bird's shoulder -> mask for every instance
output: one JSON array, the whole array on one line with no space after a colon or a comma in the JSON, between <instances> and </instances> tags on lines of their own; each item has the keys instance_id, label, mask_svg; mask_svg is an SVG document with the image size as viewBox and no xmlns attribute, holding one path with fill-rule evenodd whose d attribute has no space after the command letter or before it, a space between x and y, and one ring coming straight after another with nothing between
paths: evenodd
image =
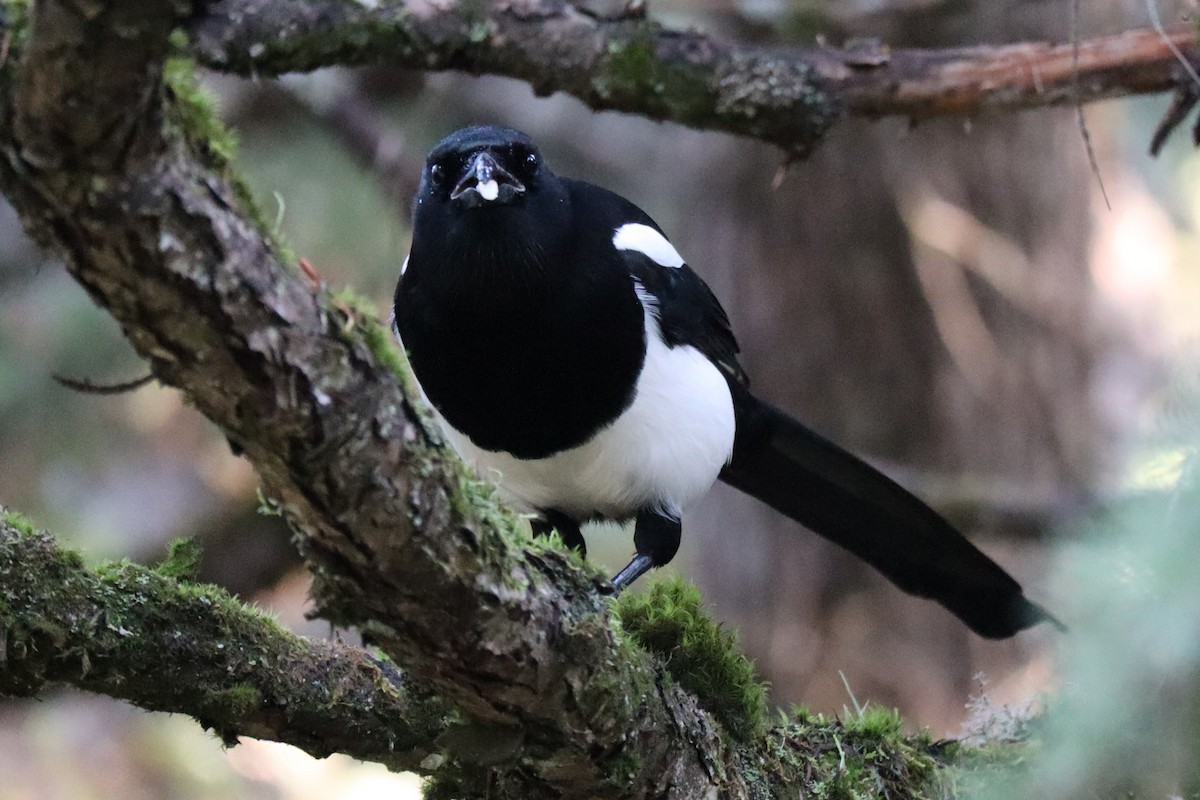
<instances>
[{"instance_id":1,"label":"bird's shoulder","mask_svg":"<svg viewBox=\"0 0 1200 800\"><path fill-rule=\"evenodd\" d=\"M743 385L749 381L737 358L739 348L726 312L710 288L675 249L660 226L641 208L615 192L583 181L564 178L575 220L576 236L581 246L591 249L602 249L620 262L651 300L664 342L670 347L690 345L704 354L731 380Z\"/></svg>"}]
</instances>

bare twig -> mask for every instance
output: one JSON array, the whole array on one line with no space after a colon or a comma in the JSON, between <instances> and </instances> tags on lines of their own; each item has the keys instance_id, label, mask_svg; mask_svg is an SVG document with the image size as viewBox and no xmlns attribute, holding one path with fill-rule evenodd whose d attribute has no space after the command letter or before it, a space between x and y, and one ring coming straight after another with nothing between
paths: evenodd
<instances>
[{"instance_id":1,"label":"bare twig","mask_svg":"<svg viewBox=\"0 0 1200 800\"><path fill-rule=\"evenodd\" d=\"M143 376L129 381L111 384L98 384L86 379L77 379L57 374L51 374L52 379L64 387L80 393L103 395L114 395L133 391L151 382L154 377L151 372Z\"/></svg>"},{"instance_id":2,"label":"bare twig","mask_svg":"<svg viewBox=\"0 0 1200 800\"><path fill-rule=\"evenodd\" d=\"M1080 0L1073 0L1071 8L1071 33L1072 55L1073 89L1075 96L1074 103L1079 131L1084 145L1090 168L1096 180L1106 207L1111 212L1112 207L1102 178L1089 128L1084 114L1081 86L1079 27L1080 15ZM1170 40L1163 37L1169 45Z\"/></svg>"}]
</instances>

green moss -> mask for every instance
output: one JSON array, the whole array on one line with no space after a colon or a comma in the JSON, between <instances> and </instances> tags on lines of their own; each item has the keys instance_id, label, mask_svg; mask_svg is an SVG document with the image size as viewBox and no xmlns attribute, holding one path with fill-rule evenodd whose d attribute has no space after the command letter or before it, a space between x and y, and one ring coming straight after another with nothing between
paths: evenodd
<instances>
[{"instance_id":1,"label":"green moss","mask_svg":"<svg viewBox=\"0 0 1200 800\"><path fill-rule=\"evenodd\" d=\"M202 546L193 538L178 538L171 541L168 545L168 557L155 569L159 574L170 579L186 581L194 581L198 573L202 556Z\"/></svg>"},{"instance_id":2,"label":"green moss","mask_svg":"<svg viewBox=\"0 0 1200 800\"><path fill-rule=\"evenodd\" d=\"M199 83L196 77L196 64L191 58L175 54L165 60L163 74L163 84L167 101L165 105L165 122L168 128L173 128L196 154L202 157L209 167L220 174L229 182L240 208L253 222L282 260L289 265L298 264L298 258L264 214L249 187L233 167L238 145L236 136L219 118L214 99ZM172 42L178 51L180 36L172 34Z\"/></svg>"},{"instance_id":3,"label":"green moss","mask_svg":"<svg viewBox=\"0 0 1200 800\"><path fill-rule=\"evenodd\" d=\"M512 534L519 545L533 552L548 551L563 555L579 568L590 569L599 573L601 569L588 560L577 550L566 544L559 531L553 530L546 536L534 536L530 525L525 524L514 530Z\"/></svg>"},{"instance_id":4,"label":"green moss","mask_svg":"<svg viewBox=\"0 0 1200 800\"><path fill-rule=\"evenodd\" d=\"M465 464L451 453L447 468L452 470L456 491L452 492L451 501L455 513L464 519L476 522L483 528L498 531L503 535L518 540L529 540L529 528L516 513L503 504L494 485L481 479Z\"/></svg>"},{"instance_id":5,"label":"green moss","mask_svg":"<svg viewBox=\"0 0 1200 800\"><path fill-rule=\"evenodd\" d=\"M400 349L398 343L389 328L372 316L363 329L364 340L374 355L402 381L406 383L412 382L406 358Z\"/></svg>"},{"instance_id":6,"label":"green moss","mask_svg":"<svg viewBox=\"0 0 1200 800\"><path fill-rule=\"evenodd\" d=\"M902 736L903 719L898 710L881 706L874 706L868 705L860 713L850 716L844 723L848 731L861 734L865 737L874 737L882 740Z\"/></svg>"},{"instance_id":7,"label":"green moss","mask_svg":"<svg viewBox=\"0 0 1200 800\"><path fill-rule=\"evenodd\" d=\"M0 519L7 525L26 535L34 535L37 529L33 522L27 517L20 513L0 506Z\"/></svg>"},{"instance_id":8,"label":"green moss","mask_svg":"<svg viewBox=\"0 0 1200 800\"><path fill-rule=\"evenodd\" d=\"M207 691L204 701L205 712L198 721L203 725L214 730L220 737L227 747L236 746L238 738L237 728L243 720L261 708L264 702L264 696L261 690L254 686L244 683L236 683L228 687Z\"/></svg>"},{"instance_id":9,"label":"green moss","mask_svg":"<svg viewBox=\"0 0 1200 800\"><path fill-rule=\"evenodd\" d=\"M261 516L272 517L286 518L285 510L283 504L276 499L266 496L260 487L257 491L257 511Z\"/></svg>"},{"instance_id":10,"label":"green moss","mask_svg":"<svg viewBox=\"0 0 1200 800\"><path fill-rule=\"evenodd\" d=\"M259 708L263 701L262 692L256 687L246 684L235 684L227 688L212 692L210 696L214 703L224 709L225 714L232 719L239 719L244 717Z\"/></svg>"},{"instance_id":11,"label":"green moss","mask_svg":"<svg viewBox=\"0 0 1200 800\"><path fill-rule=\"evenodd\" d=\"M791 710L788 721L768 734L767 750L772 756L761 770L765 776L783 769L793 773L800 764L806 777L798 794L816 800L865 800L883 797L929 800L951 796L938 770L953 754L953 747L932 741L927 732L910 735L903 733L901 716L895 710L869 707L848 715L846 720L814 713L802 707Z\"/></svg>"},{"instance_id":12,"label":"green moss","mask_svg":"<svg viewBox=\"0 0 1200 800\"><path fill-rule=\"evenodd\" d=\"M696 695L702 706L719 719L733 735L744 742L762 731L767 723L766 686L757 680L753 665L738 649L735 634L714 621L703 611L700 593L695 587L678 577L657 582L644 594L625 592L617 602L615 608L622 630L645 648L660 655L672 676L686 689Z\"/></svg>"},{"instance_id":13,"label":"green moss","mask_svg":"<svg viewBox=\"0 0 1200 800\"><path fill-rule=\"evenodd\" d=\"M409 369L407 359L389 327L380 321L373 303L350 289L343 288L333 292L331 296L332 304L346 314L341 330L342 335L350 335L356 332L377 360L397 377L405 391L411 397L417 396L416 386Z\"/></svg>"},{"instance_id":14,"label":"green moss","mask_svg":"<svg viewBox=\"0 0 1200 800\"><path fill-rule=\"evenodd\" d=\"M177 596L185 601L197 600L202 605L213 610L219 620L233 624L244 625L251 623L272 634L286 635L286 631L274 616L256 605L245 603L218 586L212 584L196 583L183 581L170 588L164 587L165 591L173 597Z\"/></svg>"},{"instance_id":15,"label":"green moss","mask_svg":"<svg viewBox=\"0 0 1200 800\"><path fill-rule=\"evenodd\" d=\"M191 59L181 56L173 56L165 60L163 74L164 84L174 102L170 107L175 120L191 143L204 149L221 166L232 163L237 151L237 141L234 133L219 120L213 96L202 88L196 78L196 64Z\"/></svg>"},{"instance_id":16,"label":"green moss","mask_svg":"<svg viewBox=\"0 0 1200 800\"><path fill-rule=\"evenodd\" d=\"M775 143L796 155L808 152L843 113L838 100L820 88L819 77L811 66L769 52L733 47L721 55L715 74L663 51L671 48L658 25L650 20L624 27L625 37L611 40L603 60L590 83L594 106L635 112L656 119L668 119L682 124L708 128L713 125Z\"/></svg>"},{"instance_id":17,"label":"green moss","mask_svg":"<svg viewBox=\"0 0 1200 800\"><path fill-rule=\"evenodd\" d=\"M655 98L659 109L648 109L652 116L672 116L671 108L687 108L697 104L698 99L709 95L709 89L705 81L701 80L687 67L659 59L655 51L656 24L648 21L636 27L627 39L610 43L605 68L593 81L593 88L603 97L619 105L627 101L644 107L648 98Z\"/></svg>"},{"instance_id":18,"label":"green moss","mask_svg":"<svg viewBox=\"0 0 1200 800\"><path fill-rule=\"evenodd\" d=\"M987 797L996 794L997 787L1010 784L1013 780L1030 773L1036 749L1027 743L992 743L982 747L973 747L955 743L946 754L949 763L940 773L940 781L946 788L945 795L951 797Z\"/></svg>"},{"instance_id":19,"label":"green moss","mask_svg":"<svg viewBox=\"0 0 1200 800\"><path fill-rule=\"evenodd\" d=\"M610 88L618 90L632 90L637 87L653 82L655 71L657 67L652 38L648 36L641 36L622 42L614 42L609 45L608 77L611 82Z\"/></svg>"},{"instance_id":20,"label":"green moss","mask_svg":"<svg viewBox=\"0 0 1200 800\"><path fill-rule=\"evenodd\" d=\"M7 55L8 65L16 63L25 44L29 29L29 18L30 0L0 0L0 38L7 36L8 51ZM13 71L0 69L0 74L7 73L11 75Z\"/></svg>"},{"instance_id":21,"label":"green moss","mask_svg":"<svg viewBox=\"0 0 1200 800\"><path fill-rule=\"evenodd\" d=\"M350 752L394 766L412 747L426 748L443 727L445 704L427 692L414 693L402 682L391 683L381 670L363 672L361 660L341 656L282 629L275 620L218 588L172 579L153 569L123 561L107 562L93 569L82 568L79 555L60 549L46 532L26 534L4 524L0 534L0 695L33 696L48 683L64 683L131 701L148 710L188 713L232 745L239 732L260 736L274 731L313 755L328 756L320 732L328 729L331 742L346 742Z\"/></svg>"}]
</instances>

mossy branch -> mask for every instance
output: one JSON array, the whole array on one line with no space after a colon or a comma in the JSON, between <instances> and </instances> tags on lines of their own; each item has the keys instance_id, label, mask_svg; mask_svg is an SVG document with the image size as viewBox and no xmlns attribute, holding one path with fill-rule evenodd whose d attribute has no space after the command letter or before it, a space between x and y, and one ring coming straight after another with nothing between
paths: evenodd
<instances>
[{"instance_id":1,"label":"mossy branch","mask_svg":"<svg viewBox=\"0 0 1200 800\"><path fill-rule=\"evenodd\" d=\"M844 48L764 46L729 42L692 30L671 29L644 17L644 2L602 3L541 0L411 2L407 0L222 0L208 6L189 28L197 58L211 68L249 75L274 75L340 64L390 63L420 70L450 69L526 80L539 95L566 91L596 110L615 110L753 137L781 146L794 155L808 152L841 117L900 115L913 120L1090 101L1127 94L1169 91L1188 83L1174 52L1197 58L1195 27L1186 23L1161 34L1148 28L1071 43L1034 42L937 50L893 49L882 43L862 43Z\"/></svg>"},{"instance_id":2,"label":"mossy branch","mask_svg":"<svg viewBox=\"0 0 1200 800\"><path fill-rule=\"evenodd\" d=\"M188 714L232 745L240 735L288 743L320 758L337 751L396 769L415 769L436 749L433 743L450 723L446 704L412 686L399 672L359 649L342 644L310 640L285 631L272 619L214 587L195 584L174 576L186 568L186 559L174 557L157 570L125 562L88 567L77 553L58 547L49 535L0 507L0 695L34 696L48 684L64 684L126 700L145 709Z\"/></svg>"}]
</instances>

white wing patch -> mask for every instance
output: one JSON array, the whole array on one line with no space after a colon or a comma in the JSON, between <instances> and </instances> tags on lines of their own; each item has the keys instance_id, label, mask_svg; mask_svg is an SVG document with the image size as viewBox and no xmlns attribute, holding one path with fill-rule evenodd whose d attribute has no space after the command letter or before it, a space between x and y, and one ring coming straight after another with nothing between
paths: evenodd
<instances>
[{"instance_id":1,"label":"white wing patch","mask_svg":"<svg viewBox=\"0 0 1200 800\"><path fill-rule=\"evenodd\" d=\"M408 265L410 256L406 256L401 266L400 271L401 276L405 275Z\"/></svg>"},{"instance_id":2,"label":"white wing patch","mask_svg":"<svg viewBox=\"0 0 1200 800\"><path fill-rule=\"evenodd\" d=\"M651 226L638 223L628 223L616 229L612 240L613 246L619 250L631 250L640 252L658 264L665 267L678 268L684 265L684 260L666 238Z\"/></svg>"}]
</instances>

